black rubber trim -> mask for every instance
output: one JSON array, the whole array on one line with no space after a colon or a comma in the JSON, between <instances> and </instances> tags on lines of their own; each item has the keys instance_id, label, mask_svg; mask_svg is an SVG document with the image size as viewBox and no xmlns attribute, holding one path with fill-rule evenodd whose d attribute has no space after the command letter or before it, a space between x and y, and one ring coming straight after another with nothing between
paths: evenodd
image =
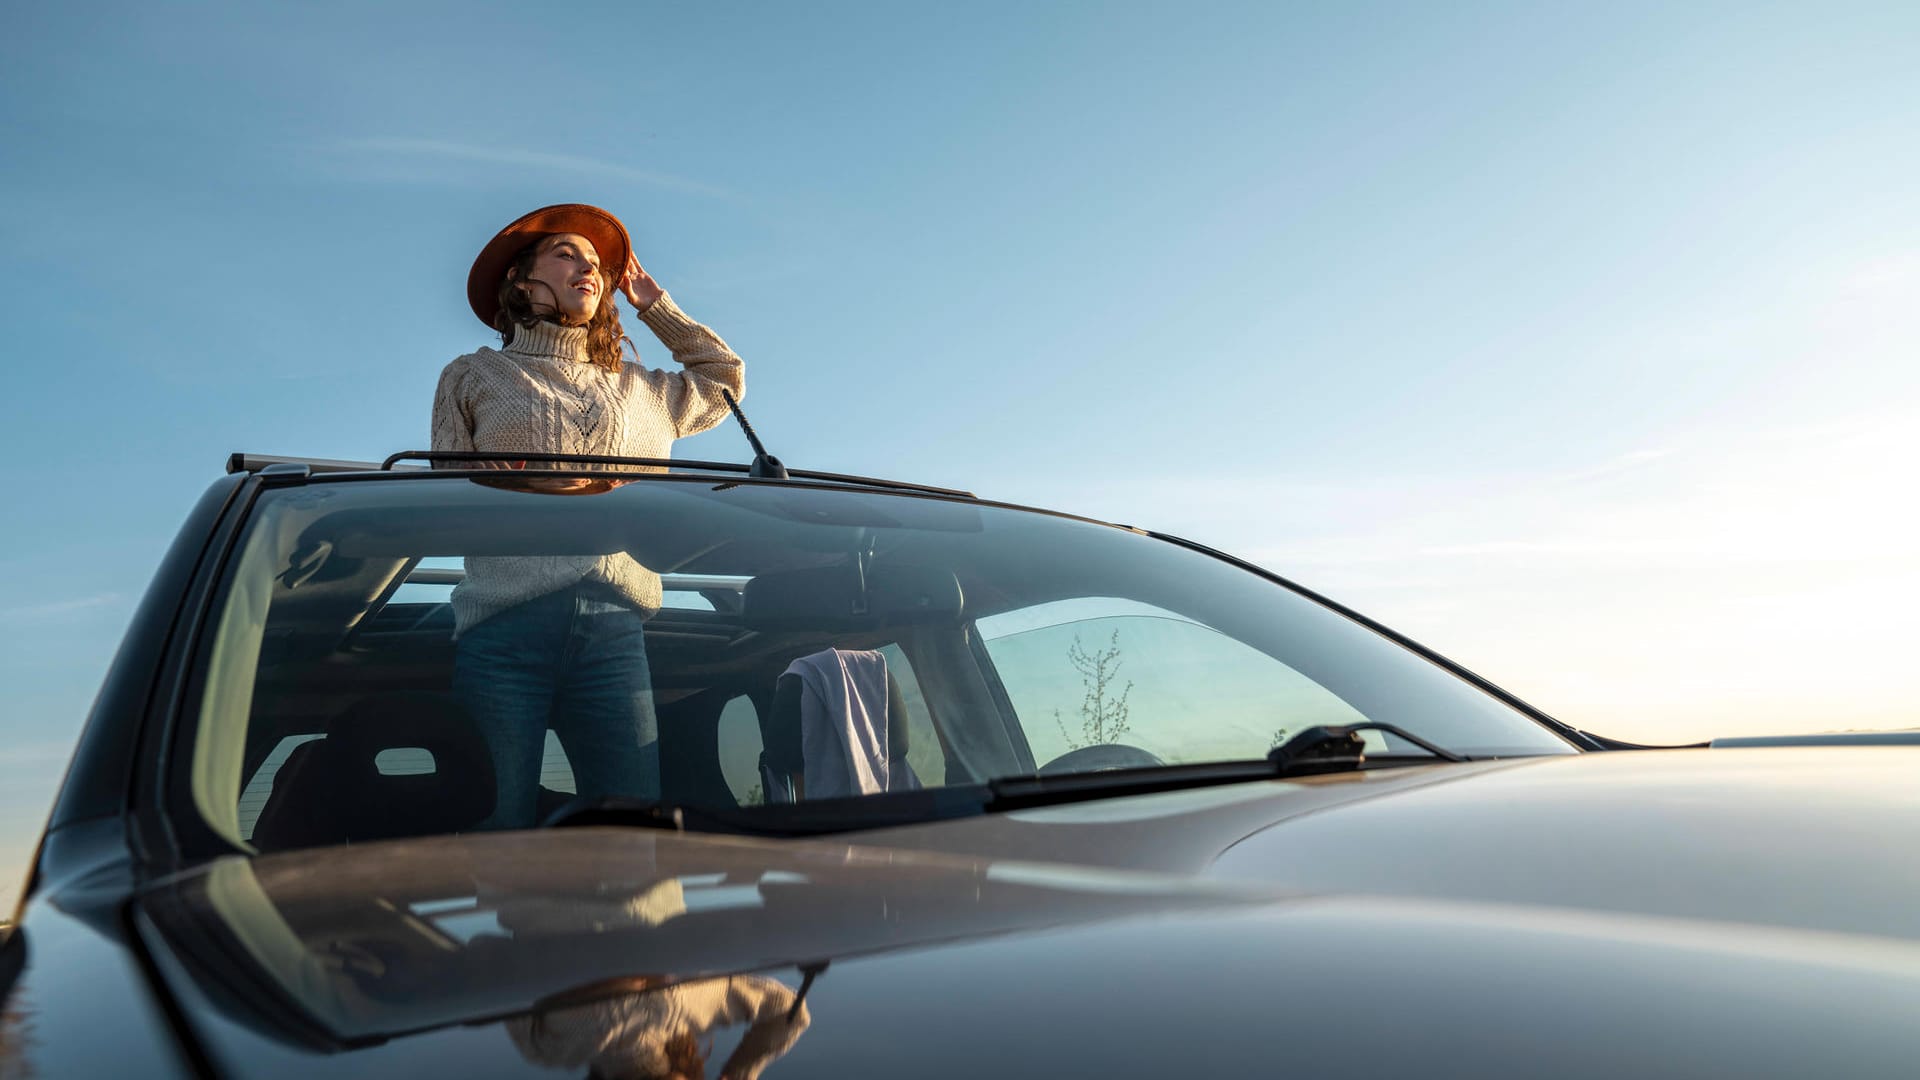
<instances>
[{"instance_id":1,"label":"black rubber trim","mask_svg":"<svg viewBox=\"0 0 1920 1080\"><path fill-rule=\"evenodd\" d=\"M161 873L202 858L242 852L203 821L191 795L190 704L198 701L205 688L207 640L211 619L224 608L231 584L229 568L254 519L253 508L268 481L256 474L247 478L218 532L210 540L210 554L181 604L182 626L169 650L162 681L157 679L150 722L146 725L140 759L147 767L135 776L135 813L140 834L145 838L142 861Z\"/></svg>"}]
</instances>

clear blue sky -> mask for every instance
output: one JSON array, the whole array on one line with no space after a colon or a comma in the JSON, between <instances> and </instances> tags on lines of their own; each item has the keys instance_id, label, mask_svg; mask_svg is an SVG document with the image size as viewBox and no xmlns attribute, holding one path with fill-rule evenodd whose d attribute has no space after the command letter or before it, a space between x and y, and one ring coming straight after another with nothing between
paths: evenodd
<instances>
[{"instance_id":1,"label":"clear blue sky","mask_svg":"<svg viewBox=\"0 0 1920 1080\"><path fill-rule=\"evenodd\" d=\"M576 4L386 3L13 5L0 46L0 276L10 318L0 440L15 477L0 553L0 833L29 842L131 607L188 505L234 449L364 458L423 444L434 378L445 361L488 340L461 299L466 264L491 230L537 204L588 200L623 215L651 272L747 358L755 423L790 465L904 476L1166 529L1243 552L1397 625L1569 720L1633 738L1920 723L1909 614L1920 599L1913 492L1920 391L1920 5L1884 4ZM681 444L683 456L740 458L732 426Z\"/></svg>"}]
</instances>

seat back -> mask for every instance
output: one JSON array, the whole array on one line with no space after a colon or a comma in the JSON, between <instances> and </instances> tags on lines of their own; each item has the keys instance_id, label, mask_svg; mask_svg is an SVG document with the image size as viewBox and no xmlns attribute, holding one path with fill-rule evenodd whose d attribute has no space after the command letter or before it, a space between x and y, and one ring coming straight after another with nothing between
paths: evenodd
<instances>
[{"instance_id":1,"label":"seat back","mask_svg":"<svg viewBox=\"0 0 1920 1080\"><path fill-rule=\"evenodd\" d=\"M329 723L325 737L296 747L280 770L254 829L253 843L267 850L456 832L470 828L491 814L497 794L490 751L463 708L449 694L408 692L362 698ZM431 771L407 773L381 769L380 755L393 750L422 750L431 759Z\"/></svg>"}]
</instances>

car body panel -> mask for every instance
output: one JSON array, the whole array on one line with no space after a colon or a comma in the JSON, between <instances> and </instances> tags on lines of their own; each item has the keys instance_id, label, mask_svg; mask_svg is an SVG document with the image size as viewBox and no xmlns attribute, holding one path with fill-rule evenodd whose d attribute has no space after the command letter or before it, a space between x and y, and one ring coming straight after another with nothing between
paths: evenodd
<instances>
[{"instance_id":1,"label":"car body panel","mask_svg":"<svg viewBox=\"0 0 1920 1080\"><path fill-rule=\"evenodd\" d=\"M1920 940L1920 860L1909 857L1920 828L1920 747L1769 749L1611 753L1413 769L1354 781L1347 776L1153 796L1091 807L1069 806L871 833L865 840L906 847L1163 870L1301 890L1421 896L1755 923Z\"/></svg>"},{"instance_id":2,"label":"car body panel","mask_svg":"<svg viewBox=\"0 0 1920 1080\"><path fill-rule=\"evenodd\" d=\"M1920 748L1663 751L1542 759L1462 784L1431 785L1388 803L1357 804L1252 836L1217 860L1213 877L1281 883L1293 887L1456 898L1742 922L1920 940L1920 860L1913 857L1920 830Z\"/></svg>"},{"instance_id":3,"label":"car body panel","mask_svg":"<svg viewBox=\"0 0 1920 1080\"><path fill-rule=\"evenodd\" d=\"M1920 1003L1920 955L1791 932L1721 933L1683 924L1570 917L1529 920L1526 913L1490 907L1333 897L1197 916L1189 912L1060 926L844 959L820 976L806 999L810 1026L770 1072L789 1079L885 1074L937 1077L1245 1074L1329 1077L1416 1075L1910 1077L1916 1047L1909 1023ZM328 1053L277 1041L206 1010L196 1010L213 1061L232 1076L553 1076L549 1063L529 1059L513 1035L526 1016L497 1017Z\"/></svg>"},{"instance_id":4,"label":"car body panel","mask_svg":"<svg viewBox=\"0 0 1920 1080\"><path fill-rule=\"evenodd\" d=\"M693 978L1137 912L1250 903L1269 894L1261 890L1104 870L987 860L832 843L679 835L640 829L586 828L383 842L217 861L144 890L136 906L162 935L149 944L173 952L214 979L237 979L237 993L248 999L278 998L283 1013L304 1016L307 1037L329 1045L354 1045L409 1031L527 1008L531 1002L604 980L637 976Z\"/></svg>"},{"instance_id":5,"label":"car body panel","mask_svg":"<svg viewBox=\"0 0 1920 1080\"><path fill-rule=\"evenodd\" d=\"M26 904L21 924L3 946L20 960L17 976L5 990L4 1012L0 1014L0 1077L76 1077L118 1075L185 1077L197 1074L198 1047L181 1037L166 1011L171 1002L152 985L123 922L124 904L115 902L130 887L122 872L108 871L99 880L71 882L58 903L44 896Z\"/></svg>"},{"instance_id":6,"label":"car body panel","mask_svg":"<svg viewBox=\"0 0 1920 1080\"><path fill-rule=\"evenodd\" d=\"M860 834L864 841L891 847L1187 875L1204 874L1223 850L1267 826L1344 805L1490 771L1517 767L1522 761L1489 761L1449 766L1423 765L1211 786L1124 798L1095 799L947 821L874 830Z\"/></svg>"},{"instance_id":7,"label":"car body panel","mask_svg":"<svg viewBox=\"0 0 1920 1080\"><path fill-rule=\"evenodd\" d=\"M210 1059L231 1075L406 1075L425 1070L504 1076L549 1074L515 1035L569 988L603 986L605 1001L666 991L621 989L622 976L689 984L756 971L796 978L801 965L829 963L805 998L811 1025L776 1069L787 1078L885 1070L931 1076L1180 1072L1301 1071L1314 1076L1380 1075L1444 1064L1447 1074L1502 1074L1550 1063L1556 1075L1806 1075L1834 1067L1849 1075L1901 1075L1920 1046L1899 1018L1920 1007L1920 942L1729 920L1692 920L1563 906L1286 890L1173 875L966 857L827 841L773 841L600 828L392 842L223 861L147 889L137 907L144 936ZM1321 804L1325 817L1432 796L1441 786L1409 783L1373 799ZM1456 787L1515 783L1524 769L1479 770Z\"/></svg>"},{"instance_id":8,"label":"car body panel","mask_svg":"<svg viewBox=\"0 0 1920 1080\"><path fill-rule=\"evenodd\" d=\"M18 1052L32 1067L129 1061L167 1052L231 1076L552 1075L517 1036L558 992L599 983L617 1001L617 979L642 974L684 984L761 971L797 984L800 965L830 963L806 996L810 1025L776 1070L789 1078L883 1069L935 1076L1262 1070L1349 1077L1421 1070L1467 1075L1550 1069L1557 1075L1907 1075L1920 1039L1901 1019L1920 1007L1920 948L1901 909L1914 893L1900 841L1915 825L1909 750L1684 751L1442 765L1107 800L807 842L601 828L410 840L219 860L145 887L130 918L191 1039L174 1044L161 1012L132 991L144 978L104 905L92 924L37 903L30 957L13 1005L30 1013L134 1017L91 1043L71 1024L40 1033ZM79 909L130 885L107 871L62 883L56 899ZM1796 890L1780 857L1840 842L1826 875ZM1677 918L1653 900L1690 892L1715 898L1712 918ZM1133 844L1136 864L1185 848L1178 872L1103 867ZM1831 913L1781 914L1779 896L1836 897ZM1021 859L916 849L933 844L1019 848ZM1762 835L1740 837L1740 824L1782 790ZM460 957L509 922L513 931L476 965ZM1567 872L1587 891L1540 896L1539 883ZM1726 843L1711 860L1677 840L1694 832ZM285 933L260 935L243 942L233 926L279 922ZM1604 827L1610 842L1544 865ZM107 972L105 996L76 1004L92 979ZM1636 870L1650 861L1663 867L1658 895Z\"/></svg>"}]
</instances>

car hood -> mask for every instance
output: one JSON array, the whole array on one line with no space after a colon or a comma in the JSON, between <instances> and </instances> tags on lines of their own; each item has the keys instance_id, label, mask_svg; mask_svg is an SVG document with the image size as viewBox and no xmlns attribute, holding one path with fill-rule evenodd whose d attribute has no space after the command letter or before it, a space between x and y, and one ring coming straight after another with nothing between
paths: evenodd
<instances>
[{"instance_id":1,"label":"car hood","mask_svg":"<svg viewBox=\"0 0 1920 1080\"><path fill-rule=\"evenodd\" d=\"M1920 940L1920 860L1910 857L1920 829L1920 747L1647 751L1520 759L1272 782L1050 808L864 834L863 840L891 846L1146 870L1295 890L1441 898L1759 924Z\"/></svg>"},{"instance_id":2,"label":"car hood","mask_svg":"<svg viewBox=\"0 0 1920 1080\"><path fill-rule=\"evenodd\" d=\"M945 1076L1228 1071L1371 1075L1448 1060L1448 1071L1675 1075L1690 1061L1745 1076L1810 1075L1843 1055L1853 1075L1898 1074L1915 1050L1909 1019L1920 1006L1920 948L1905 914L1874 929L1753 915L1780 906L1732 890L1786 885L1794 875L1759 876L1749 863L1801 860L1831 894L1913 889L1901 853L1920 807L1877 792L1892 779L1872 755L1850 750L1825 766L1846 783L1776 781L1778 812L1760 812L1765 762L1809 765L1803 755L1764 751L1491 763L1143 797L859 836L856 842L753 840L605 828L426 839L221 860L148 887L135 904L135 925L207 1064L229 1075L658 1073L666 1044L688 1035L731 1074L832 1075L878 1070ZM1849 829L1813 825L1852 805L1857 828L1888 843L1869 860L1857 844L1817 849ZM1688 882L1724 896L1719 913L1659 911ZM1604 903L1534 883L1533 877L1612 883ZM1582 868L1587 831L1611 825L1619 838L1596 848L1607 869ZM1494 879L1471 889L1436 867L1461 860ZM1728 849L1741 805L1756 813L1756 831ZM1663 878L1664 887L1626 888L1633 877ZM1872 905L1835 899L1856 917ZM1692 866L1683 852L1719 852Z\"/></svg>"}]
</instances>

